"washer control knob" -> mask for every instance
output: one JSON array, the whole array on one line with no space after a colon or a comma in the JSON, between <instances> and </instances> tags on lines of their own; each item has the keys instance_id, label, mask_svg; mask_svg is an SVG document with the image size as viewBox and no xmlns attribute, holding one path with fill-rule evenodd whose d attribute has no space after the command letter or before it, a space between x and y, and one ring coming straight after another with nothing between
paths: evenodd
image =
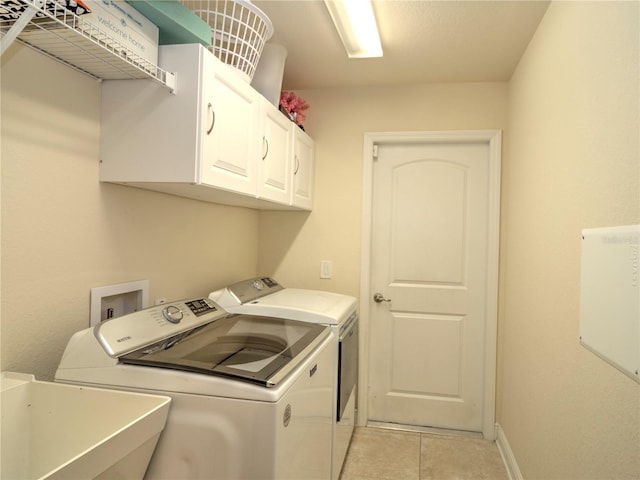
<instances>
[{"instance_id":1,"label":"washer control knob","mask_svg":"<svg viewBox=\"0 0 640 480\"><path fill-rule=\"evenodd\" d=\"M263 282L261 280L257 280L257 279L252 282L252 285L256 290L261 291L263 290L265 286Z\"/></svg>"},{"instance_id":2,"label":"washer control knob","mask_svg":"<svg viewBox=\"0 0 640 480\"><path fill-rule=\"evenodd\" d=\"M179 323L183 318L183 312L177 307L173 305L165 307L162 311L164 318L168 321L175 324Z\"/></svg>"}]
</instances>

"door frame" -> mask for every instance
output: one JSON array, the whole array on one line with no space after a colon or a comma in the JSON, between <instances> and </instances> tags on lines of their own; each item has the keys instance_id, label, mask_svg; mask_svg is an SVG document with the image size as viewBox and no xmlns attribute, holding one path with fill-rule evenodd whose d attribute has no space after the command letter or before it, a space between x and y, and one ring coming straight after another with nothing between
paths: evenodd
<instances>
[{"instance_id":1,"label":"door frame","mask_svg":"<svg viewBox=\"0 0 640 480\"><path fill-rule=\"evenodd\" d=\"M483 397L483 435L485 439L495 440L497 341L500 218L501 162L502 134L501 130L461 130L456 131L392 132L365 132L363 152L363 194L360 293L360 342L361 360L359 365L357 424L364 427L368 422L369 416L368 408L370 337L370 308L371 290L370 281L371 267L372 213L374 144L421 143L458 143L483 142L489 145L488 212L488 232L486 309L485 342L485 381Z\"/></svg>"}]
</instances>

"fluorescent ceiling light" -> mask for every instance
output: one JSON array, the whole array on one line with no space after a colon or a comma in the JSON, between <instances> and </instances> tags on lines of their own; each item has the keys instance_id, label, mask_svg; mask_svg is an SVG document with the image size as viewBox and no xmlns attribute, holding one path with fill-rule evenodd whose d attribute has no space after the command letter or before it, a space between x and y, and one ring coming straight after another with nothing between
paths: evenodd
<instances>
[{"instance_id":1,"label":"fluorescent ceiling light","mask_svg":"<svg viewBox=\"0 0 640 480\"><path fill-rule=\"evenodd\" d=\"M349 58L360 58L381 57L383 53L371 2L371 0L324 0L326 6L335 25Z\"/></svg>"}]
</instances>

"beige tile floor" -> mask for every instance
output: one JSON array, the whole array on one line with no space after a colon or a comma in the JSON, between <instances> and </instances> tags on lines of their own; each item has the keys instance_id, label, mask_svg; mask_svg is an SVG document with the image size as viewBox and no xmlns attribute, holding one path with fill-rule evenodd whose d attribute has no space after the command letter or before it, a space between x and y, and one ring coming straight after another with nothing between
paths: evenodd
<instances>
[{"instance_id":1,"label":"beige tile floor","mask_svg":"<svg viewBox=\"0 0 640 480\"><path fill-rule=\"evenodd\" d=\"M394 430L372 427L358 427L355 431L343 468L340 480L508 480L508 476L495 442L476 438Z\"/></svg>"}]
</instances>

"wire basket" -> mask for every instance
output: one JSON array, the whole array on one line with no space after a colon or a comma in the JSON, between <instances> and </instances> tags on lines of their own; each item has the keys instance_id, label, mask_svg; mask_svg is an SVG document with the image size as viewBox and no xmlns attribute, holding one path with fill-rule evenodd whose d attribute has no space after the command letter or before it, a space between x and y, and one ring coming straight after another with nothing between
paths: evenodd
<instances>
[{"instance_id":1,"label":"wire basket","mask_svg":"<svg viewBox=\"0 0 640 480\"><path fill-rule=\"evenodd\" d=\"M210 26L212 34L212 44L209 48L222 62L237 69L248 82L252 80L265 43L273 34L273 26L268 17L248 0L182 0L183 4L189 8Z\"/></svg>"}]
</instances>

